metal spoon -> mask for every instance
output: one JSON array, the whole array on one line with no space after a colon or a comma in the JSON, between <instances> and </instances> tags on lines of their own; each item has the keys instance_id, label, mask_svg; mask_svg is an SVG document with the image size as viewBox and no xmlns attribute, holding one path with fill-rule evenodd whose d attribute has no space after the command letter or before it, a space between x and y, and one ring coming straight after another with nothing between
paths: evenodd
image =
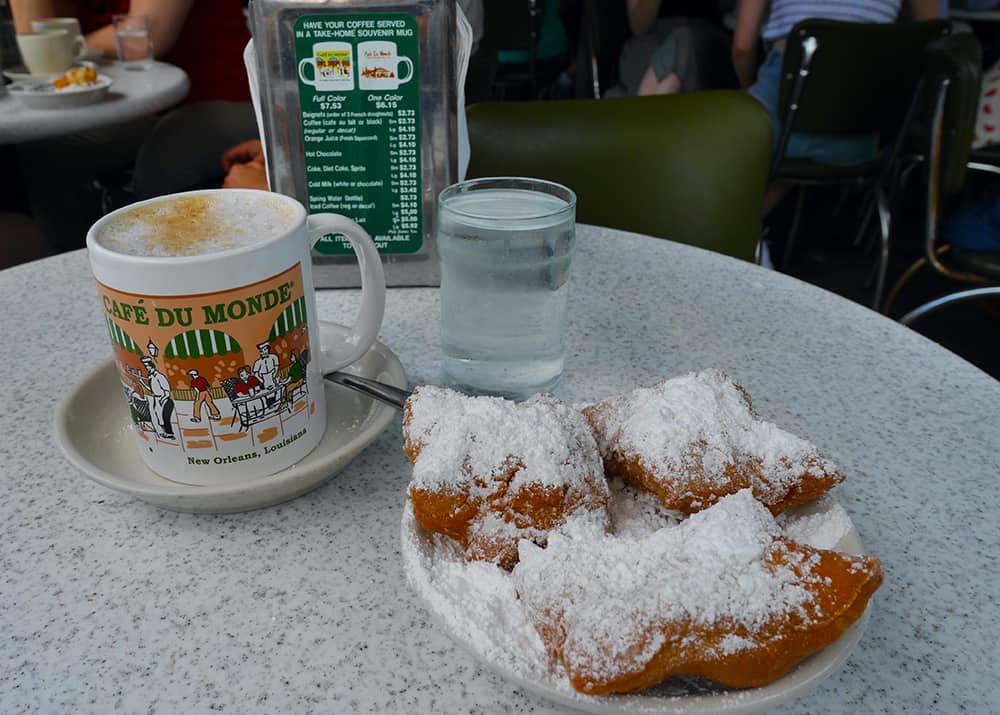
<instances>
[{"instance_id":1,"label":"metal spoon","mask_svg":"<svg viewBox=\"0 0 1000 715\"><path fill-rule=\"evenodd\" d=\"M336 383L367 395L379 401L396 408L402 410L411 393L407 390L401 389L388 384L339 371L324 374L324 378Z\"/></svg>"}]
</instances>

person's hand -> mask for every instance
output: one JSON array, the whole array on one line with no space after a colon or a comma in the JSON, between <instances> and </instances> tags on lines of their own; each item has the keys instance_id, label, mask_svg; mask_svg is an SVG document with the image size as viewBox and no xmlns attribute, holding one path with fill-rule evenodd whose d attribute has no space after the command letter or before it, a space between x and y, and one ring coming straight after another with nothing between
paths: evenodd
<instances>
[{"instance_id":1,"label":"person's hand","mask_svg":"<svg viewBox=\"0 0 1000 715\"><path fill-rule=\"evenodd\" d=\"M223 167L226 172L230 172L234 165L256 162L263 164L263 150L259 138L242 142L225 151L222 157L222 161Z\"/></svg>"},{"instance_id":2,"label":"person's hand","mask_svg":"<svg viewBox=\"0 0 1000 715\"><path fill-rule=\"evenodd\" d=\"M233 188L269 190L265 168L263 160L240 163L234 163L228 171L223 183L224 188Z\"/></svg>"}]
</instances>

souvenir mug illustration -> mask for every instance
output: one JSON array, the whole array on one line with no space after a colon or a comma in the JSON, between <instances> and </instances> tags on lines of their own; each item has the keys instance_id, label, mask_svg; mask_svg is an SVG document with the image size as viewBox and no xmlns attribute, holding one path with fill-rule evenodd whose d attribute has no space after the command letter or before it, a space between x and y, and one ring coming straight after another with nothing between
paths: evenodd
<instances>
[{"instance_id":1,"label":"souvenir mug illustration","mask_svg":"<svg viewBox=\"0 0 1000 715\"><path fill-rule=\"evenodd\" d=\"M246 481L274 474L298 462L316 447L328 426L323 374L350 364L361 358L375 341L384 310L385 284L380 257L370 236L352 220L336 214L307 215L303 206L293 198L262 191L225 189L174 194L130 205L101 218L88 232L87 243L101 307L118 370L121 392L107 399L123 400L140 454L149 468L168 479L187 484L213 485ZM325 327L317 318L310 257L311 245L328 232L344 234L357 253L362 279L361 306L350 331Z\"/></svg>"},{"instance_id":2,"label":"souvenir mug illustration","mask_svg":"<svg viewBox=\"0 0 1000 715\"><path fill-rule=\"evenodd\" d=\"M388 41L367 41L359 44L358 48L360 68L359 79L359 85L361 89L377 90L395 90L402 84L409 82L415 74L413 62L409 57L398 56L396 43ZM405 77L400 78L400 65L406 65Z\"/></svg>"},{"instance_id":3,"label":"souvenir mug illustration","mask_svg":"<svg viewBox=\"0 0 1000 715\"><path fill-rule=\"evenodd\" d=\"M313 86L319 91L348 91L354 89L354 81L352 47L350 43L342 42L320 42L313 45L311 57L302 58L298 67L299 78L305 83ZM313 78L308 77L305 68L310 64L313 68Z\"/></svg>"}]
</instances>

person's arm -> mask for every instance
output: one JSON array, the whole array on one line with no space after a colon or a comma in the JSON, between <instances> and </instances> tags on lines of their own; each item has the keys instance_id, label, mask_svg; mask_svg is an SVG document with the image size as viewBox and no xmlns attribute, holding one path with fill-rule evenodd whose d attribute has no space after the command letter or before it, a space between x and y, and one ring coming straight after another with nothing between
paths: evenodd
<instances>
[{"instance_id":1,"label":"person's arm","mask_svg":"<svg viewBox=\"0 0 1000 715\"><path fill-rule=\"evenodd\" d=\"M11 0L10 7L15 25L16 33L25 33L32 32L32 21L46 18L72 16L74 15L71 3L66 0Z\"/></svg>"},{"instance_id":2,"label":"person's arm","mask_svg":"<svg viewBox=\"0 0 1000 715\"><path fill-rule=\"evenodd\" d=\"M745 89L752 84L756 75L757 65L756 50L767 7L767 0L741 0L733 39L732 56L734 68L739 79L741 87Z\"/></svg>"},{"instance_id":3,"label":"person's arm","mask_svg":"<svg viewBox=\"0 0 1000 715\"><path fill-rule=\"evenodd\" d=\"M661 0L627 0L627 6L630 28L634 36L646 33L654 26L659 10Z\"/></svg>"},{"instance_id":4,"label":"person's arm","mask_svg":"<svg viewBox=\"0 0 1000 715\"><path fill-rule=\"evenodd\" d=\"M194 0L130 0L129 14L150 16L151 36L155 55L160 58L171 49L178 38L193 4ZM113 57L117 54L113 25L108 25L86 35L88 46L100 49L105 56Z\"/></svg>"},{"instance_id":5,"label":"person's arm","mask_svg":"<svg viewBox=\"0 0 1000 715\"><path fill-rule=\"evenodd\" d=\"M940 0L910 0L911 10L914 20L921 20L936 19L941 17L941 5Z\"/></svg>"}]
</instances>

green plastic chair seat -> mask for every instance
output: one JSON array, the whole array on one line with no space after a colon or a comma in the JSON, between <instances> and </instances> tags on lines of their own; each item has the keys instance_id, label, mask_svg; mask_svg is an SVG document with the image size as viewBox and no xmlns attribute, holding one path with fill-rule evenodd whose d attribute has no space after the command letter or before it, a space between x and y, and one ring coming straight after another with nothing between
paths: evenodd
<instances>
[{"instance_id":1,"label":"green plastic chair seat","mask_svg":"<svg viewBox=\"0 0 1000 715\"><path fill-rule=\"evenodd\" d=\"M760 217L770 158L772 131L767 112L751 96L731 90L676 95L592 100L480 103L467 108L471 155L467 178L494 176L529 176L562 183L577 192L577 221L662 237L752 261L760 235Z\"/></svg>"}]
</instances>

